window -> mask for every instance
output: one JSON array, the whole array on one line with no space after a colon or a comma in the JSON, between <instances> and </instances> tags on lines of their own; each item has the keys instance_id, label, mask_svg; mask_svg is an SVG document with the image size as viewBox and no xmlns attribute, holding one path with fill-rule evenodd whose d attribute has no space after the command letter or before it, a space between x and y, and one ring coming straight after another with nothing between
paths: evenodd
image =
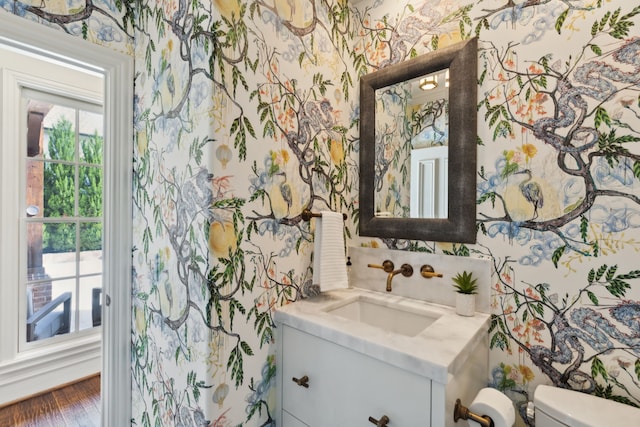
<instances>
[{"instance_id":1,"label":"window","mask_svg":"<svg viewBox=\"0 0 640 427\"><path fill-rule=\"evenodd\" d=\"M102 255L103 148L104 144L102 106L96 104L28 89L22 89L22 109L26 122L24 153L25 174L23 182L24 214L22 221L22 249L24 273L21 281L27 304L25 336L20 343L30 343L90 329L101 324Z\"/></svg>"},{"instance_id":2,"label":"window","mask_svg":"<svg viewBox=\"0 0 640 427\"><path fill-rule=\"evenodd\" d=\"M87 189L92 182L105 181L102 162L94 159L96 152L107 151L111 144L102 143L105 125L95 123L102 116L105 82L101 74L3 45L0 39L0 90L2 97L0 109L0 194L0 333L3 344L0 348L0 403L13 394L10 386L18 384L33 393L39 386L48 388L74 378L76 372L85 376L101 370L101 328L89 326L84 319L91 319L90 307L85 307L93 288L100 289L108 270L102 267L102 239L109 227L100 230L104 219L101 193L97 210ZM95 251L100 262L97 268L88 261L88 236L100 241Z\"/></svg>"}]
</instances>

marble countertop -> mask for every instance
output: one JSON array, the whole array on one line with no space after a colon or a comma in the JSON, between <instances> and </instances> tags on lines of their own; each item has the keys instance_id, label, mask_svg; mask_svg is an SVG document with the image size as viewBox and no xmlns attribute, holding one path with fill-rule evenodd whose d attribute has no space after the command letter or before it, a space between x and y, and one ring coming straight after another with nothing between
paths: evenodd
<instances>
[{"instance_id":1,"label":"marble countertop","mask_svg":"<svg viewBox=\"0 0 640 427\"><path fill-rule=\"evenodd\" d=\"M331 291L278 308L275 313L275 321L369 356L384 362L443 384L447 383L451 375L455 375L477 344L488 339L489 315L477 312L473 317L465 317L457 315L454 308L384 293L357 288L351 288ZM409 311L422 311L426 310L439 316L436 321L415 336L408 336L386 331L377 327L340 317L326 311L362 297L378 301L382 304L405 308Z\"/></svg>"}]
</instances>

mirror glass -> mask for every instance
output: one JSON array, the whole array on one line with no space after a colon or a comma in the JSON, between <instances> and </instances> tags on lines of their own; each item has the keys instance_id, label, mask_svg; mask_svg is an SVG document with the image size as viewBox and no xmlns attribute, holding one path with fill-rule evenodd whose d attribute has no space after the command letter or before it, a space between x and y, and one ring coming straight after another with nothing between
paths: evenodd
<instances>
[{"instance_id":1,"label":"mirror glass","mask_svg":"<svg viewBox=\"0 0 640 427\"><path fill-rule=\"evenodd\" d=\"M449 103L449 68L375 90L376 121L375 126L375 216L382 217L447 218L448 113Z\"/></svg>"},{"instance_id":2,"label":"mirror glass","mask_svg":"<svg viewBox=\"0 0 640 427\"><path fill-rule=\"evenodd\" d=\"M360 235L404 239L468 243L476 242L475 218L477 119L477 39L473 38L401 63L386 67L362 77L360 83Z\"/></svg>"}]
</instances>

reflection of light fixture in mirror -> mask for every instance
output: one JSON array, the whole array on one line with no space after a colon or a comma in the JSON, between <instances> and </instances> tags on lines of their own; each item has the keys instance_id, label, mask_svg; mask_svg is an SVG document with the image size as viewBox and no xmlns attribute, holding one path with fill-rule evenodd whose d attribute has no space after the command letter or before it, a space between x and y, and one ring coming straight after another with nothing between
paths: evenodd
<instances>
[{"instance_id":1,"label":"reflection of light fixture in mirror","mask_svg":"<svg viewBox=\"0 0 640 427\"><path fill-rule=\"evenodd\" d=\"M437 88L438 84L437 77L436 75L432 75L434 76L429 76L424 78L419 81L419 85L420 89L425 90L431 90Z\"/></svg>"}]
</instances>

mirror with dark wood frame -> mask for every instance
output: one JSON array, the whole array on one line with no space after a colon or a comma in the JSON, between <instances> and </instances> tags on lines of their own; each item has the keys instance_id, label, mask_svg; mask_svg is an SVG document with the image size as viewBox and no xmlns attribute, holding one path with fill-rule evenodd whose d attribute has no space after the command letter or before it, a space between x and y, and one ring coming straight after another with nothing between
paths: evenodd
<instances>
[{"instance_id":1,"label":"mirror with dark wood frame","mask_svg":"<svg viewBox=\"0 0 640 427\"><path fill-rule=\"evenodd\" d=\"M360 206L359 231L361 236L464 243L476 243L476 209L477 81L477 39L473 38L379 70L362 77L360 83ZM392 217L376 215L376 183L382 178L376 175L381 170L376 164L376 91L410 81L448 69L449 84L448 131L447 200L446 217L440 218Z\"/></svg>"}]
</instances>

